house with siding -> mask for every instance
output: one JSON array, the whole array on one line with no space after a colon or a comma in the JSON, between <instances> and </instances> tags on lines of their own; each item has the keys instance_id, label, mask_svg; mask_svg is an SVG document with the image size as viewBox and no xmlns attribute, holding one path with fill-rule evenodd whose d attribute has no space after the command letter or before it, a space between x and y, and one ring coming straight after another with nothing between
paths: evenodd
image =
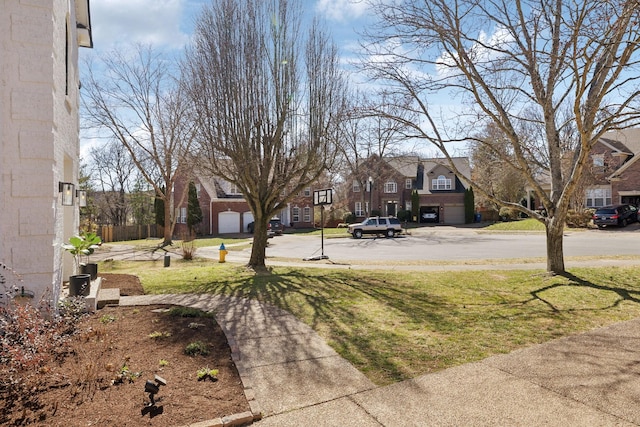
<instances>
[{"instance_id":1,"label":"house with siding","mask_svg":"<svg viewBox=\"0 0 640 427\"><path fill-rule=\"evenodd\" d=\"M70 255L64 253L61 246L70 236L78 233L79 215L78 203L79 125L78 109L80 85L78 67L78 47L92 48L91 26L88 0L5 0L0 3L0 206L0 262L21 274L25 290L34 293L37 302L45 295L58 296L63 282L72 272L73 265Z\"/></svg>"},{"instance_id":2,"label":"house with siding","mask_svg":"<svg viewBox=\"0 0 640 427\"><path fill-rule=\"evenodd\" d=\"M416 156L398 156L381 158L373 157L366 160L360 169L363 171L359 177L352 176L348 178L352 184L349 193L349 207L359 221L376 213L382 216L396 216L400 210L412 211L412 191L417 191L419 198L419 216L416 220L422 222L431 222L445 224L461 224L465 223L464 193L468 185L457 176L447 164L445 159L423 158ZM457 169L465 176L470 176L470 165L467 157L452 158Z\"/></svg>"}]
</instances>

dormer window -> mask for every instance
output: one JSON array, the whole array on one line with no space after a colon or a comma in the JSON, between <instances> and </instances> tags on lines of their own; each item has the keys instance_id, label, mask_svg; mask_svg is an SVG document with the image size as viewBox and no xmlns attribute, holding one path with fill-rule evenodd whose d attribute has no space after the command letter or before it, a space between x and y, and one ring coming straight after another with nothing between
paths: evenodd
<instances>
[{"instance_id":1,"label":"dormer window","mask_svg":"<svg viewBox=\"0 0 640 427\"><path fill-rule=\"evenodd\" d=\"M437 178L432 180L432 190L451 190L452 188L452 179L448 178L443 175L439 175Z\"/></svg>"}]
</instances>

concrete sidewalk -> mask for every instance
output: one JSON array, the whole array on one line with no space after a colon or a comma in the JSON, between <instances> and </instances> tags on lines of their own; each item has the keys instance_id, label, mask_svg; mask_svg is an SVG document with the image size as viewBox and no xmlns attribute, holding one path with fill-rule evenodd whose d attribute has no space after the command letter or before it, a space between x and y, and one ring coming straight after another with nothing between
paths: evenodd
<instances>
[{"instance_id":1,"label":"concrete sidewalk","mask_svg":"<svg viewBox=\"0 0 640 427\"><path fill-rule=\"evenodd\" d=\"M566 425L571 426L613 426L640 425L640 319L620 323L586 333L561 339L384 387L377 387L333 350L310 328L285 311L247 299L205 295L156 295L150 296L121 297L121 305L165 303L185 305L215 311L217 320L227 335L243 382L255 399L253 410L261 412L263 419L253 424L261 427L308 426L496 426Z\"/></svg>"}]
</instances>

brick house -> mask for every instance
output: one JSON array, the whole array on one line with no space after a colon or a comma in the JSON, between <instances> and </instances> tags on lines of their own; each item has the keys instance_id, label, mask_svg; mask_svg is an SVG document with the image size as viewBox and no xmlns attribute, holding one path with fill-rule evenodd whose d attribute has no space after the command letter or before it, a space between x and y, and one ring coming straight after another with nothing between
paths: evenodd
<instances>
[{"instance_id":1,"label":"brick house","mask_svg":"<svg viewBox=\"0 0 640 427\"><path fill-rule=\"evenodd\" d=\"M199 204L203 214L203 221L195 232L200 235L213 235L239 233L246 233L248 224L253 222L253 215L244 197L234 185L220 178L205 179L204 177L198 176L193 179L198 196ZM281 220L284 227L305 228L313 227L314 216L313 201L313 191L309 186L294 198L277 216ZM176 182L173 193L174 209L176 221L174 235L179 237L187 232L188 183L188 179L181 177Z\"/></svg>"},{"instance_id":2,"label":"brick house","mask_svg":"<svg viewBox=\"0 0 640 427\"><path fill-rule=\"evenodd\" d=\"M79 125L79 92L78 47L92 48L89 0L49 0L33 1L5 0L0 3L0 131L0 242L0 261L22 275L25 290L33 292L37 302L48 290L54 300L59 295L63 280L72 273L73 264L70 255L63 253L61 246L70 236L78 233L79 217L78 201Z\"/></svg>"},{"instance_id":3,"label":"brick house","mask_svg":"<svg viewBox=\"0 0 640 427\"><path fill-rule=\"evenodd\" d=\"M412 192L416 189L419 196L419 221L446 224L463 224L465 220L464 193L467 187L447 165L445 159L424 159L417 156L400 156L380 159L372 157L363 164L362 169L367 172L359 178L350 177L351 187L348 193L348 207L359 220L376 213L385 216L396 216L400 210L412 210ZM457 169L468 177L470 173L469 160L465 157L452 158Z\"/></svg>"},{"instance_id":4,"label":"brick house","mask_svg":"<svg viewBox=\"0 0 640 427\"><path fill-rule=\"evenodd\" d=\"M640 129L633 128L620 131L614 131L605 133L596 144L591 154L592 162L591 169L594 181L585 191L585 207L596 207L613 204L626 203L640 207L640 146Z\"/></svg>"},{"instance_id":5,"label":"brick house","mask_svg":"<svg viewBox=\"0 0 640 427\"><path fill-rule=\"evenodd\" d=\"M614 204L630 204L640 207L640 150L640 128L631 128L626 130L606 132L598 141L593 148L590 155L591 161L585 172L585 179L587 183L582 190L583 207L594 208ZM539 174L538 181L544 190L550 193L551 185L549 176L547 172ZM525 190L528 196L525 200L535 199L532 187L527 186Z\"/></svg>"}]
</instances>

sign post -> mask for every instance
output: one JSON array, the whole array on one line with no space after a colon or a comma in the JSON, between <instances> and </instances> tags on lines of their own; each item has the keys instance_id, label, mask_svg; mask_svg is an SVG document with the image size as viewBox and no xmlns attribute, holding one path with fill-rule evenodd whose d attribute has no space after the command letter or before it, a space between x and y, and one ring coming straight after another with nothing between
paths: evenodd
<instances>
[{"instance_id":1,"label":"sign post","mask_svg":"<svg viewBox=\"0 0 640 427\"><path fill-rule=\"evenodd\" d=\"M318 190L314 191L313 200L314 206L320 206L321 212L321 255L312 257L304 258L304 260L315 260L328 259L329 257L324 254L324 206L332 203L332 189L326 189L322 190Z\"/></svg>"}]
</instances>

